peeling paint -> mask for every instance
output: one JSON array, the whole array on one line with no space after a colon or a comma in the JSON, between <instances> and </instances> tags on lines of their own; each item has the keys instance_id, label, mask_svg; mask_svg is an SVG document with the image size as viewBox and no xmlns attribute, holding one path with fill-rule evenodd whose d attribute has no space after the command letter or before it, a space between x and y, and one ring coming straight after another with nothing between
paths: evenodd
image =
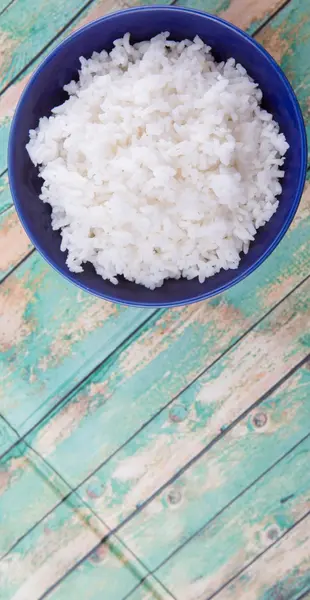
<instances>
[{"instance_id":1,"label":"peeling paint","mask_svg":"<svg viewBox=\"0 0 310 600\"><path fill-rule=\"evenodd\" d=\"M31 291L24 286L22 281L19 281L15 276L11 276L10 279L5 281L2 285L0 291L0 347L1 351L7 351L20 343L21 340L30 335L33 330L34 324L26 319L24 315L32 296Z\"/></svg>"}]
</instances>

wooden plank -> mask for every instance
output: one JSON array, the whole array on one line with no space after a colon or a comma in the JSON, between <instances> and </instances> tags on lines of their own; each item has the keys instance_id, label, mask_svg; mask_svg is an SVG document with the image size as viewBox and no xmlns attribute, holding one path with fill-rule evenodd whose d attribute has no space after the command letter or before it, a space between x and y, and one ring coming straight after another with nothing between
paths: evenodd
<instances>
[{"instance_id":1,"label":"wooden plank","mask_svg":"<svg viewBox=\"0 0 310 600\"><path fill-rule=\"evenodd\" d=\"M29 253L32 248L32 245L20 223L19 219L13 207L0 214L0 281Z\"/></svg>"},{"instance_id":2,"label":"wooden plank","mask_svg":"<svg viewBox=\"0 0 310 600\"><path fill-rule=\"evenodd\" d=\"M88 14L89 17L93 17L95 16L94 12ZM23 415L25 416L22 416L22 421L27 418L27 415ZM45 398L43 396L42 402L46 401L45 400ZM35 395L35 400L37 403L37 398ZM24 349L26 352L29 351L25 348ZM34 362L35 364L36 360L36 358ZM26 286L27 288L27 284L26 282ZM278 288L279 289L280 289L279 285ZM14 292L12 295L14 296ZM9 389L9 388L10 387L6 388ZM27 331L27 326L26 329ZM9 382L8 385L9 387ZM24 384L24 381L23 382ZM41 382L40 383L41 385ZM9 417L9 414L8 415Z\"/></svg>"},{"instance_id":3,"label":"wooden plank","mask_svg":"<svg viewBox=\"0 0 310 600\"><path fill-rule=\"evenodd\" d=\"M141 566L135 577L135 585L132 592L125 593L129 587L129 583L124 582L124 575L121 571L119 581L114 580L119 577L116 569L119 568L119 563L115 564L114 572L103 565L96 565L96 570L94 570L92 557L84 562L58 585L55 589L48 597L52 600L68 600L74 592L74 600L100 600L105 597L109 600L127 600L128 597L131 600L175 600L173 596L163 588L161 584L151 575L144 578L146 581L139 586L138 582L141 576ZM111 548L122 563L127 557L128 563L127 568L131 571L136 572L135 562L128 551L123 551L120 557L119 543L118 541L116 548L114 543L109 542L108 548ZM105 551L106 546L102 545L96 550L100 557Z\"/></svg>"},{"instance_id":4,"label":"wooden plank","mask_svg":"<svg viewBox=\"0 0 310 600\"><path fill-rule=\"evenodd\" d=\"M12 199L9 188L8 181L8 176L6 171L0 178L0 214L4 211L8 209L12 206Z\"/></svg>"},{"instance_id":5,"label":"wooden plank","mask_svg":"<svg viewBox=\"0 0 310 600\"><path fill-rule=\"evenodd\" d=\"M28 532L26 538L19 542L12 552L0 562L0 600L37 600L75 565L81 557L99 543L108 533L105 525L88 510L80 501L78 497L74 496L69 501L65 501L43 521ZM91 553L88 560L78 571L79 575L78 586L75 586L75 576L66 578L62 586L48 596L54 598L71 598L73 593L75 599L92 600L94 587L106 595L109 600L118 600L133 590L148 573L136 558L116 538L110 538L109 543L103 544L95 552ZM22 555L24 564L21 569L20 559ZM67 587L69 581L69 594Z\"/></svg>"},{"instance_id":6,"label":"wooden plank","mask_svg":"<svg viewBox=\"0 0 310 600\"><path fill-rule=\"evenodd\" d=\"M17 540L22 535L38 520L44 516L49 509L60 501L70 491L68 486L63 481L38 455L22 441L0 461L0 556L4 555Z\"/></svg>"},{"instance_id":7,"label":"wooden plank","mask_svg":"<svg viewBox=\"0 0 310 600\"><path fill-rule=\"evenodd\" d=\"M16 0L0 0L0 15L1 17L1 13L5 11L10 5L12 2Z\"/></svg>"},{"instance_id":8,"label":"wooden plank","mask_svg":"<svg viewBox=\"0 0 310 600\"><path fill-rule=\"evenodd\" d=\"M110 527L114 527L136 509L136 505L144 501L202 449L218 435L223 425L227 425L242 413L254 401L304 357L308 350L304 333L307 320L306 303L310 301L309 291L310 283L306 283L288 298L202 378L193 384L175 403L140 434L86 483L80 489L84 499ZM117 419L120 431L124 431L130 415L125 416L124 424L115 399L112 405L106 402L100 412L94 409L96 403L94 389L88 394L81 394L79 406L72 400L63 411L32 435L32 445L73 485L80 482L82 477L97 466L100 458L106 458L107 448L111 450L114 436L119 441L119 431L111 425ZM291 439L282 442L291 444L296 440L295 435L303 435L303 425L308 423L307 414L303 412L295 427L290 425ZM225 372L225 386L221 386L221 396L217 403L213 401L218 389L218 379ZM120 395L130 401L130 391L122 386ZM92 407L85 425L81 416ZM277 437L279 451L285 450L280 437ZM247 380L244 393L240 392L245 375ZM109 395L108 386L104 383L103 393ZM303 411L309 406L301 402ZM189 417L182 423L182 414ZM296 400L294 405L296 412L299 404ZM209 403L205 401L205 397L212 399ZM56 442L58 453L53 450ZM118 368L113 377L117 378Z\"/></svg>"},{"instance_id":9,"label":"wooden plank","mask_svg":"<svg viewBox=\"0 0 310 600\"><path fill-rule=\"evenodd\" d=\"M2 285L0 291L0 331L1 363L2 376L0 386L1 409L3 415L20 434L29 429L52 406L110 354L119 344L148 318L153 314L154 310L127 308L105 302L81 291L57 274L35 253L12 274Z\"/></svg>"},{"instance_id":10,"label":"wooden plank","mask_svg":"<svg viewBox=\"0 0 310 600\"><path fill-rule=\"evenodd\" d=\"M237 423L233 428L139 513L120 532L121 539L139 556L143 558L144 564L152 571L194 536L193 540L171 560L173 573L177 564L181 568L188 562L181 557L190 555L197 560L196 568L189 561L186 578L192 577L190 585L205 572L207 589L214 589L221 584L222 573L216 557L221 556L220 563L226 565L225 577L231 567L235 568L236 558L229 555L233 550L240 559L245 559L236 544L243 546L247 531L247 516L244 515L245 526L241 530L240 536L235 537L233 546L219 552L219 547L222 543L222 535L218 536L219 528L215 522L216 535L212 541L217 547L215 552L209 540L201 556L200 547L200 533L205 525L214 519L219 519L220 529L223 523L218 514L222 511L260 477L260 482L245 496L239 500L238 506L249 506L248 495L253 498L262 486L270 486L264 488L269 500L290 498L289 508L280 502L282 518L286 510L290 510L291 520L285 520L287 528L296 516L296 508L310 491L310 474L301 472L310 456L310 439L301 444L291 456L286 454L310 432L310 378L309 364L301 368L274 393ZM143 476L137 476L139 464L134 456L124 461L119 460L113 479L106 474L106 478L100 477L100 482L105 481L107 487L117 490L123 485L132 494L143 486ZM169 451L161 451L156 470L144 461L144 468L149 467L154 478L158 478L164 459L170 463L174 454L180 452L181 440L185 445L189 438L180 425L179 444L171 443ZM108 511L103 508L104 502L91 498L84 492L84 500L100 515L104 512L108 522ZM167 445L167 433L158 434L157 447ZM114 499L110 493L109 504L127 501L123 492L118 502L115 491ZM96 488L91 480L87 491L99 489L98 480ZM263 474L279 460L282 461L267 475ZM130 473L134 471L136 465L135 488ZM223 535L231 539L230 532L223 528ZM298 480L298 476L305 484L307 493ZM203 569L209 560L211 570ZM206 537L203 533L201 544L206 544ZM184 590L184 596L192 597L188 590ZM195 407L191 406L190 413L195 414ZM298 483L297 491L290 489ZM179 591L173 590L178 598ZM259 497L254 504L259 505ZM294 467L296 460L299 466Z\"/></svg>"},{"instance_id":11,"label":"wooden plank","mask_svg":"<svg viewBox=\"0 0 310 600\"><path fill-rule=\"evenodd\" d=\"M80 490L84 499L99 515L104 513L105 520L112 529L133 513L185 465L219 436L223 428L228 426L264 394L301 359L309 353L309 342L304 335L304 325L307 321L307 315L303 312L309 288L309 282L301 292L292 295L233 349L194 383L164 411L149 424L81 486ZM62 468L66 476L72 475L65 463ZM298 425L302 437L305 432L300 421ZM44 445L40 439L36 447L40 450ZM295 309L302 312L295 316ZM60 464L60 459L51 464ZM282 447L279 438L279 452ZM310 423L306 419L305 428ZM291 319L286 325L285 319ZM265 464L262 459L262 471Z\"/></svg>"},{"instance_id":12,"label":"wooden plank","mask_svg":"<svg viewBox=\"0 0 310 600\"><path fill-rule=\"evenodd\" d=\"M15 432L3 418L0 414L0 456L6 452L18 439L18 436Z\"/></svg>"},{"instance_id":13,"label":"wooden plank","mask_svg":"<svg viewBox=\"0 0 310 600\"><path fill-rule=\"evenodd\" d=\"M250 33L252 33L260 27L276 13L286 2L286 0L260 0L258 3L257 0L216 0L216 2L213 0L177 0L176 5L184 6L216 14Z\"/></svg>"},{"instance_id":14,"label":"wooden plank","mask_svg":"<svg viewBox=\"0 0 310 600\"><path fill-rule=\"evenodd\" d=\"M154 582L154 579L151 575L132 592L128 596L121 600L175 600L175 598L165 589L158 582Z\"/></svg>"},{"instance_id":15,"label":"wooden plank","mask_svg":"<svg viewBox=\"0 0 310 600\"><path fill-rule=\"evenodd\" d=\"M220 401L217 408L213 405L213 414L209 406L204 406L200 395L195 406L190 406L190 398L194 396L189 393L187 404L179 399L179 405L171 407L170 415L163 413L164 419L153 421L154 428L144 435L139 435L125 451L132 455L132 465L124 459L124 453L116 457L116 464L110 461L110 472L103 469L79 490L92 508L111 526L132 512L138 502L145 500L189 459L193 456L219 433L221 426L236 417L235 402L239 413L256 397L249 388L251 384L257 387L257 394L263 393L278 377L280 368L284 373L303 356L306 349L302 347L306 315L304 306L309 286L304 285L304 293L294 292L295 301L289 298L264 320L265 324L259 326L232 351L230 361L225 356L220 363L225 362L227 374L239 358L234 358L238 348L243 345L242 358L249 351L256 366L249 370L248 394L242 396L242 403L236 401L233 395L229 395L231 382L227 380L225 421L223 415L224 407ZM101 421L95 411L94 393L89 399L95 419L90 421L87 429L83 428L85 438L73 438L73 433L81 427L79 420L82 410L71 401L65 413L66 424L62 421L62 429L57 431L57 420L50 423L34 437L35 450L47 454L56 438L62 449L57 466L63 476L68 474L71 480L82 474L85 454L92 469L98 462L93 446L106 450L105 440L111 428L108 413ZM309 405L303 403L300 391L300 401L294 403L296 420L291 410L288 440L274 434L279 451L286 449L286 443L293 444L309 421L305 412L301 416L297 409L305 411ZM272 356L273 370L257 385L259 371L256 361L259 355L261 365ZM35 523L42 513L31 507L29 522ZM222 370L215 365L210 371L209 377L212 384L217 372ZM112 415L112 422L118 421L119 425L124 426L117 410ZM178 423L177 415L188 414L190 420ZM24 536L25 530L17 523L16 537ZM24 556L19 551L18 556L21 563L17 570L23 571ZM240 387L232 368L232 385ZM270 339L277 350L277 356L271 353ZM56 498L54 504L50 501L47 510L51 510L57 503ZM122 396L131 399L123 386ZM112 427L113 435L118 436L118 429ZM133 417L129 414L125 417L124 422ZM275 421L282 419L275 413ZM49 463L56 463L48 456ZM284 410L284 421L288 413ZM87 394L83 403L88 401Z\"/></svg>"},{"instance_id":16,"label":"wooden plank","mask_svg":"<svg viewBox=\"0 0 310 600\"><path fill-rule=\"evenodd\" d=\"M261 597L265 600L272 600L276 598L286 598L290 600L297 600L301 594L309 588L310 582L310 564L309 560L310 552L310 540L309 533L310 517L303 521L269 551L236 579L221 593L220 600L233 600L242 592L244 600L250 600ZM276 573L279 582L275 583L274 574ZM244 593L246 583L246 593Z\"/></svg>"},{"instance_id":17,"label":"wooden plank","mask_svg":"<svg viewBox=\"0 0 310 600\"><path fill-rule=\"evenodd\" d=\"M220 518L221 522L208 528L205 533L200 535L194 550L188 552L192 559L181 563L182 578L176 576L169 562L156 573L165 586L170 586L170 578L166 574L165 568L174 584L185 590L183 597L177 589L176 598L189 600L198 598L196 586L190 596L191 586L187 579L199 565L206 577L209 572L205 565L207 561L206 548L211 547L209 571L217 556L219 563L225 564L228 578L230 568L238 568L239 561L244 559L245 554L238 552L237 544L247 544L245 553L248 561L252 554L260 552L274 541L270 532L276 529L277 535L281 534L293 524L306 509L309 501L310 477L303 477L309 462L310 442L309 438L296 448L254 487L246 493L248 495L243 502L241 496L235 503L235 512L230 506ZM26 565L30 562L38 572L31 573L31 581L37 585L42 578L39 574L43 571L41 564L37 565L34 557L40 548L40 559L47 562L44 572L51 569L49 563L60 563L61 572L64 573L64 565L57 555L50 558L50 544L47 548L46 535L52 527L57 537L52 544L62 556L61 548L69 535L73 554L66 552L67 559L73 566L75 561L85 559L61 584L50 597L56 600L66 600L74 590L77 598L100 598L105 588L110 590L109 576L105 571L93 569L94 561L96 566L105 556L107 544L100 544L95 538L86 544L75 539L70 515L63 516L63 503L43 522L34 529L18 544L9 557L13 566L13 571L10 575L14 580L27 572ZM129 596L130 600L163 599L170 598L153 579ZM170 518L165 520L165 526L158 533L164 541L177 523L170 520L172 512L184 512L183 502L170 504ZM188 478L188 500L194 501L196 490L194 486L197 481ZM151 538L145 531L145 544L156 546L156 533L153 529ZM226 562L226 555L230 552L236 552L237 559ZM282 418L291 419L283 406ZM221 536L232 541L226 548ZM240 528L240 519L245 519L246 527ZM294 419L291 423L291 428L296 430L297 423ZM0 563L0 577L6 566ZM234 529L241 530L242 534L234 535ZM134 564L131 559L128 564L131 569ZM286 500L293 492L295 498ZM255 497L255 512L253 508L253 497ZM236 516L238 505L240 514ZM277 414L272 427L275 427ZM185 552L186 546L179 553ZM144 562L145 556L140 555ZM93 549L92 555L87 555ZM12 596L6 595L6 600ZM174 596L175 590L171 589Z\"/></svg>"},{"instance_id":18,"label":"wooden plank","mask_svg":"<svg viewBox=\"0 0 310 600\"><path fill-rule=\"evenodd\" d=\"M277 540L286 534L288 539L295 535L287 532L310 511L310 477L308 468L310 457L310 435L306 440L298 446L260 481L241 496L210 524L206 527L155 573L179 600L194 600L216 596L219 590L219 598L243 598L251 600L255 598L273 598L271 591L277 591L281 598L293 598L294 586L290 587L289 578L291 571L290 562L294 563L294 557L289 543L290 552L282 564L281 544L288 544L284 540L266 552ZM298 584L298 594L310 583L310 545L309 530L305 532L307 525L303 522L303 536L299 539L300 547L297 553L295 566L303 567L302 585ZM275 570L268 572L268 578L263 577L265 570L262 563L268 564L270 559ZM238 577L233 583L222 591L219 589L234 577ZM257 560L257 566L246 569L251 562ZM257 576L256 582L251 575L252 568ZM267 582L271 589L264 590L264 586ZM239 581L238 574L242 570L243 576ZM301 556L308 559L299 563ZM283 575L288 585L283 586ZM264 558L258 558L265 551ZM286 496L289 500L283 503ZM263 590L266 595L262 596Z\"/></svg>"}]
</instances>

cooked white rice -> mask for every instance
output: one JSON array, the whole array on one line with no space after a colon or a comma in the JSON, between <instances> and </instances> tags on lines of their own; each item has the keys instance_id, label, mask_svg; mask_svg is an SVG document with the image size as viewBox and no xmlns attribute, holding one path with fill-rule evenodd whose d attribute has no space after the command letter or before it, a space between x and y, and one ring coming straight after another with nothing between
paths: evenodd
<instances>
[{"instance_id":1,"label":"cooked white rice","mask_svg":"<svg viewBox=\"0 0 310 600\"><path fill-rule=\"evenodd\" d=\"M279 180L284 174L281 168L288 145L272 115L260 108L262 93L243 67L232 58L225 63L216 63L208 48L198 37L178 43L168 40L169 34L163 33L150 40L130 46L129 34L116 41L111 52L94 53L90 59L80 58L79 80L64 87L70 98L52 111L52 116L41 118L37 130L31 130L27 149L33 163L40 166L40 175L44 181L40 198L52 206L52 228L61 230L63 251L68 251L67 264L72 272L81 272L86 261L93 263L98 274L116 284L118 274L152 289L161 285L166 278L198 278L202 282L222 269L237 269L241 252L247 252L258 228L264 225L276 211L281 187Z\"/></svg>"}]
</instances>

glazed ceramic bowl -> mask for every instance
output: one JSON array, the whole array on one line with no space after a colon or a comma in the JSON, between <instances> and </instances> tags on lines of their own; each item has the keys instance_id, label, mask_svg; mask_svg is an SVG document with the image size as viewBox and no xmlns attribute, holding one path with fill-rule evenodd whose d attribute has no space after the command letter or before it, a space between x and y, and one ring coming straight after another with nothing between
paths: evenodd
<instances>
[{"instance_id":1,"label":"glazed ceramic bowl","mask_svg":"<svg viewBox=\"0 0 310 600\"><path fill-rule=\"evenodd\" d=\"M219 293L234 285L250 274L270 255L286 232L296 212L304 186L307 160L307 150L305 130L301 111L292 88L281 69L270 55L252 38L234 26L218 18L202 12L176 7L141 7L110 14L82 28L66 39L46 58L33 75L21 98L12 123L9 144L9 179L15 206L26 232L42 256L63 276L86 291L113 302L139 306L174 306L199 301ZM166 280L163 286L152 291L122 278L116 286L97 275L92 265L87 262L83 273L71 273L66 265L66 254L60 251L61 233L52 230L50 216L51 208L38 199L42 182L25 149L30 129L36 127L40 117L48 115L53 107L63 102L67 98L62 86L77 76L80 56L89 57L94 51L111 50L115 39L121 37L129 31L133 42L149 39L162 31L170 31L172 39L179 41L185 38L193 39L197 34L210 46L216 59L223 60L233 57L244 66L263 91L263 107L274 115L290 146L285 163L285 177L281 182L283 187L278 210L268 223L259 230L247 254L243 256L237 270L222 271L200 284L197 279Z\"/></svg>"}]
</instances>

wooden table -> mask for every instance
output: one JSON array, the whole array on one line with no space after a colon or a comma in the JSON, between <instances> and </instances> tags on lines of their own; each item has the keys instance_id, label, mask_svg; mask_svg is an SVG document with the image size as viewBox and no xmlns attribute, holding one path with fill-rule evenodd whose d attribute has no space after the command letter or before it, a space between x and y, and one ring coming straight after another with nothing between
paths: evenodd
<instances>
[{"instance_id":1,"label":"wooden table","mask_svg":"<svg viewBox=\"0 0 310 600\"><path fill-rule=\"evenodd\" d=\"M299 600L310 597L310 390L309 346L310 256L310 188L307 184L299 210L288 234L270 258L246 280L220 296L200 304L172 310L147 310L116 306L84 294L53 271L32 248L16 217L8 187L6 153L9 128L15 105L31 73L46 54L73 29L112 10L129 6L122 0L0 0L0 163L1 183L0 206L0 347L1 351L0 382L0 599L35 600L48 597L54 600L211 600ZM185 0L184 4L219 14L253 34L274 56L292 81L310 131L310 0Z\"/></svg>"}]
</instances>

